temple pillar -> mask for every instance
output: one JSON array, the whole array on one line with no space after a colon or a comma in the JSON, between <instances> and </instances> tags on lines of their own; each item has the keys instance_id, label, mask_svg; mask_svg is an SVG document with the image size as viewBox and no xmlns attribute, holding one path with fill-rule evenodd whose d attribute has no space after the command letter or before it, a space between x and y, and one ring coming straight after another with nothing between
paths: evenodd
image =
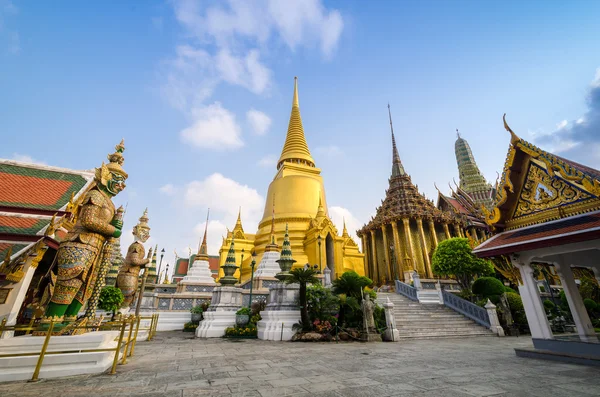
<instances>
[{"instance_id":1,"label":"temple pillar","mask_svg":"<svg viewBox=\"0 0 600 397\"><path fill-rule=\"evenodd\" d=\"M451 237L451 236L448 225L447 223L443 223L443 226L445 234L447 239L450 239Z\"/></svg>"},{"instance_id":2,"label":"temple pillar","mask_svg":"<svg viewBox=\"0 0 600 397\"><path fill-rule=\"evenodd\" d=\"M406 239L406 244L407 250L406 248L408 262L406 268L404 268L404 278L407 282L411 280L412 274L414 270L414 250L411 233L409 219L407 218L402 218Z\"/></svg>"},{"instance_id":3,"label":"temple pillar","mask_svg":"<svg viewBox=\"0 0 600 397\"><path fill-rule=\"evenodd\" d=\"M416 219L422 245L425 268L425 276L428 278L433 278L432 274L431 265L429 257L429 251L427 245L422 221L421 217Z\"/></svg>"},{"instance_id":4,"label":"temple pillar","mask_svg":"<svg viewBox=\"0 0 600 397\"><path fill-rule=\"evenodd\" d=\"M375 237L375 232L374 230L370 230L371 240L371 253L374 271L373 272L373 280L376 284L378 281L379 275L376 250Z\"/></svg>"},{"instance_id":5,"label":"temple pillar","mask_svg":"<svg viewBox=\"0 0 600 397\"><path fill-rule=\"evenodd\" d=\"M433 219L429 219L428 222L429 226L432 236L433 249L435 249L437 247L438 243L437 234L436 235L435 225Z\"/></svg>"},{"instance_id":6,"label":"temple pillar","mask_svg":"<svg viewBox=\"0 0 600 397\"><path fill-rule=\"evenodd\" d=\"M539 294L539 289L536 282L533 277L533 269L529 262L525 263L521 263L513 258L511 258L512 263L519 269L523 285L518 286L522 300L528 324L532 338L543 339L552 339L553 335L547 318L546 313Z\"/></svg>"},{"instance_id":7,"label":"temple pillar","mask_svg":"<svg viewBox=\"0 0 600 397\"><path fill-rule=\"evenodd\" d=\"M563 260L560 264L555 264L557 272L560 278L563 289L580 338L583 342L598 342L595 331L583 302L581 295L575 282L572 270L569 263Z\"/></svg>"},{"instance_id":8,"label":"temple pillar","mask_svg":"<svg viewBox=\"0 0 600 397\"><path fill-rule=\"evenodd\" d=\"M364 232L361 237L362 249L362 253L364 254L365 262L365 268L366 276L370 278L371 278L371 274L369 262L369 258L367 253L367 249L368 245L366 235Z\"/></svg>"},{"instance_id":9,"label":"temple pillar","mask_svg":"<svg viewBox=\"0 0 600 397\"><path fill-rule=\"evenodd\" d=\"M389 249L386 232L386 226L385 224L381 226L382 234L383 238L384 254L385 262L386 260L387 281L389 281L393 280L391 267L392 267L389 253Z\"/></svg>"},{"instance_id":10,"label":"temple pillar","mask_svg":"<svg viewBox=\"0 0 600 397\"><path fill-rule=\"evenodd\" d=\"M454 225L456 236L457 237L465 237L462 235L462 231L460 227L456 222Z\"/></svg>"},{"instance_id":11,"label":"temple pillar","mask_svg":"<svg viewBox=\"0 0 600 397\"><path fill-rule=\"evenodd\" d=\"M401 252L401 248L397 224L397 222L393 220L392 225L393 237L395 248L396 262L397 268L397 272L399 279L405 281L403 272L402 271L403 266L402 265Z\"/></svg>"}]
</instances>

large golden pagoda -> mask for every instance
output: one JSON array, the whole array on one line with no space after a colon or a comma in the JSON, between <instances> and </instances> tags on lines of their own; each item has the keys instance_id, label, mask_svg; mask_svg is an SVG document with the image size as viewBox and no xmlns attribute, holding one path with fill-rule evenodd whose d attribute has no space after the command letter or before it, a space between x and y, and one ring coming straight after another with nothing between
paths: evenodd
<instances>
[{"instance_id":1,"label":"large golden pagoda","mask_svg":"<svg viewBox=\"0 0 600 397\"><path fill-rule=\"evenodd\" d=\"M330 269L332 280L349 269L364 275L364 255L359 252L358 246L344 229L341 236L328 215L324 185L320 169L316 167L305 138L300 112L298 96L297 78L295 77L292 108L286 139L277 166L277 172L268 189L263 216L256 234L248 234L244 232L240 215L233 230L227 233L219 252L221 265L225 262L232 238L235 239L235 249L236 263L241 263L242 281L250 279L251 252L255 251L259 264L264 252L274 249L275 244L281 244L288 224L288 232L292 250L297 267L302 267L307 263Z\"/></svg>"},{"instance_id":2,"label":"large golden pagoda","mask_svg":"<svg viewBox=\"0 0 600 397\"><path fill-rule=\"evenodd\" d=\"M363 251L366 255L367 275L379 284L396 279L408 282L415 270L422 278L429 279L433 278L431 266L431 256L439 241L453 237L464 237L463 228L464 220L453 213L440 210L428 199L418 191L418 187L413 184L411 178L402 165L396 144L390 112L389 114L392 140L392 171L385 197L373 218L356 233L362 239Z\"/></svg>"}]
</instances>

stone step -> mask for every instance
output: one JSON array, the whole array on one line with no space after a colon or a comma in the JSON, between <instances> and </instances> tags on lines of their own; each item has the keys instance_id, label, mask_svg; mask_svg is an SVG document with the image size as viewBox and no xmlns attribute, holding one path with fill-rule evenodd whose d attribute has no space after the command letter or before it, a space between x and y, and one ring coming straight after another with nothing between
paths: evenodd
<instances>
[{"instance_id":1,"label":"stone step","mask_svg":"<svg viewBox=\"0 0 600 397\"><path fill-rule=\"evenodd\" d=\"M480 332L480 326L472 324L474 325L468 326L452 327L448 326L428 327L401 326L397 326L398 330L402 333L403 330L407 332L413 333L428 332L434 332L444 334L462 332L469 332L471 331L476 332Z\"/></svg>"},{"instance_id":2,"label":"stone step","mask_svg":"<svg viewBox=\"0 0 600 397\"><path fill-rule=\"evenodd\" d=\"M476 337L491 337L496 335L491 332L487 333L479 333L459 334L461 333L455 334L423 334L401 335L399 337L400 340L421 339L430 339L449 338L453 338Z\"/></svg>"},{"instance_id":3,"label":"stone step","mask_svg":"<svg viewBox=\"0 0 600 397\"><path fill-rule=\"evenodd\" d=\"M399 325L401 324L405 325L418 324L423 324L427 325L434 324L440 324L440 323L452 325L463 324L474 324L473 320L457 317L459 318L452 318L444 319L442 323L439 319L432 319L426 318L406 320L407 319L396 319L396 323Z\"/></svg>"}]
</instances>

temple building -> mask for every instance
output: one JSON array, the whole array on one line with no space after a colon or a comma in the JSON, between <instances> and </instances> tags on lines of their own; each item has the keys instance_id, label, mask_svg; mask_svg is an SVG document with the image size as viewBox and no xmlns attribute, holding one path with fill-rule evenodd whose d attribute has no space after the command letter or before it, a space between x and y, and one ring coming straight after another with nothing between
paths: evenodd
<instances>
[{"instance_id":1,"label":"temple building","mask_svg":"<svg viewBox=\"0 0 600 397\"><path fill-rule=\"evenodd\" d=\"M493 259L497 270L518 285L533 343L534 349L515 349L518 355L537 358L557 359L582 363L600 360L600 345L577 285L577 279L582 273L582 267L588 275L594 274L596 279L600 282L600 171L560 157L545 151L518 137L504 121L504 127L512 136L503 171L492 208L485 211L485 220L495 234L475 248L473 252L480 257ZM572 337L562 339L554 335L541 299L536 270L543 268L552 269L549 274L556 274L560 280L580 340Z\"/></svg>"},{"instance_id":2,"label":"temple building","mask_svg":"<svg viewBox=\"0 0 600 397\"><path fill-rule=\"evenodd\" d=\"M50 268L54 261L59 244L73 226L77 215L79 202L93 185L95 175L91 172L74 170L7 160L0 160L0 208L0 321L6 319L8 325L27 322L40 307L40 301L50 280L48 276Z\"/></svg>"},{"instance_id":3,"label":"temple building","mask_svg":"<svg viewBox=\"0 0 600 397\"><path fill-rule=\"evenodd\" d=\"M250 265L252 251L256 253L256 263L260 263L265 252L270 252L267 246L282 243L288 223L291 248L297 261L295 266L303 266L308 263L321 269L330 268L332 280L349 269L364 275L364 255L359 252L358 244L346 233L340 234L329 217L327 203L321 170L317 168L306 141L299 106L297 79L295 79L291 115L284 145L277 166L276 174L268 189L263 216L255 235L244 232L240 215L233 229L226 236L219 252L221 265L225 263L231 240L235 239L235 251L236 263L241 265L242 281L248 281L251 271ZM239 278L239 270L235 273Z\"/></svg>"},{"instance_id":4,"label":"temple building","mask_svg":"<svg viewBox=\"0 0 600 397\"><path fill-rule=\"evenodd\" d=\"M456 236L464 237L463 231L464 221L452 212L440 210L419 191L402 165L396 144L390 111L389 115L392 140L392 171L385 197L372 220L356 232L362 241L362 247L367 259L367 275L378 284L397 279L409 282L415 269L424 280L433 278L431 267L431 256L439 241Z\"/></svg>"},{"instance_id":5,"label":"temple building","mask_svg":"<svg viewBox=\"0 0 600 397\"><path fill-rule=\"evenodd\" d=\"M172 277L169 281L175 284L179 283L184 277L188 275L190 265L194 263L198 254L193 254L187 258L183 257L177 257L175 263L175 268ZM212 273L214 278L217 279L219 272L219 256L212 256L208 256L209 267Z\"/></svg>"},{"instance_id":6,"label":"temple building","mask_svg":"<svg viewBox=\"0 0 600 397\"><path fill-rule=\"evenodd\" d=\"M462 218L465 225L464 231L466 236L475 242L483 240L490 235L489 229L484 220L484 214L482 206L488 209L492 208L495 190L485 179L481 173L468 143L465 139L461 137L457 129L457 139L455 143L455 154L457 162L459 174L459 183L454 190L450 185L451 192L450 196L446 196L438 190L438 196L437 207L442 210L452 212L458 217Z\"/></svg>"}]
</instances>

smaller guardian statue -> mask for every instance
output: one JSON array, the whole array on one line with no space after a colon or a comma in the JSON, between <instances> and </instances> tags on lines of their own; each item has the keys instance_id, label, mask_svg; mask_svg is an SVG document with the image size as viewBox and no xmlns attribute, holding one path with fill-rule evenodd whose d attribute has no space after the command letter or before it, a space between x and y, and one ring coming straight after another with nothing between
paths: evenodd
<instances>
[{"instance_id":1,"label":"smaller guardian statue","mask_svg":"<svg viewBox=\"0 0 600 397\"><path fill-rule=\"evenodd\" d=\"M122 291L124 298L121 308L129 308L133 301L138 288L139 275L142 268L150 262L150 258L146 258L144 244L150 236L150 228L148 224L147 208L140 218L138 223L133 229L134 242L129 246L125 260L119 271L116 282L116 286Z\"/></svg>"}]
</instances>

